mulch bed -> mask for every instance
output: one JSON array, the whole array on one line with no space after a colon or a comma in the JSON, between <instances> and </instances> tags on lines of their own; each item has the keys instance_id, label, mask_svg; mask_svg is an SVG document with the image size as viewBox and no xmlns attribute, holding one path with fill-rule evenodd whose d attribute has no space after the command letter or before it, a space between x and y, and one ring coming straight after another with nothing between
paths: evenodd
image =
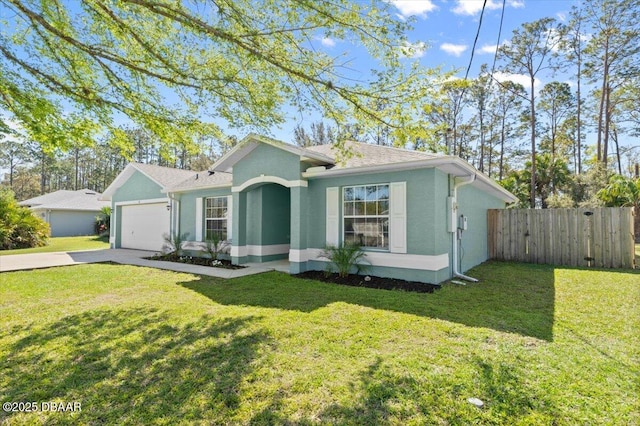
<instances>
[{"instance_id":1,"label":"mulch bed","mask_svg":"<svg viewBox=\"0 0 640 426\"><path fill-rule=\"evenodd\" d=\"M366 280L364 275L351 274L345 277L341 277L336 273L328 274L323 271L307 271L294 276L305 279L310 279L342 285L380 289L393 290L399 290L426 293L432 293L441 287L439 285L429 284L419 282L402 280L398 279L369 276L370 280Z\"/></svg>"},{"instance_id":2,"label":"mulch bed","mask_svg":"<svg viewBox=\"0 0 640 426\"><path fill-rule=\"evenodd\" d=\"M230 260L219 259L214 267L212 259L192 256L180 256L173 254L164 254L162 255L155 255L145 259L152 260L165 261L211 267L236 270L245 268L245 266L233 265Z\"/></svg>"}]
</instances>

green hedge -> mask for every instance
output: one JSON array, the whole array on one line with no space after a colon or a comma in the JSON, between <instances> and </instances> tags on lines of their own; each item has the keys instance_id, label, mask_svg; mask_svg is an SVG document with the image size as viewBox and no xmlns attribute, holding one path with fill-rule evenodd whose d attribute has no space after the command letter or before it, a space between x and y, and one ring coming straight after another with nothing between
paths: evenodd
<instances>
[{"instance_id":1,"label":"green hedge","mask_svg":"<svg viewBox=\"0 0 640 426\"><path fill-rule=\"evenodd\" d=\"M12 191L3 187L0 191L0 249L12 249L36 247L46 245L50 234L50 229L47 223L33 214L31 210L25 207L19 206Z\"/></svg>"}]
</instances>

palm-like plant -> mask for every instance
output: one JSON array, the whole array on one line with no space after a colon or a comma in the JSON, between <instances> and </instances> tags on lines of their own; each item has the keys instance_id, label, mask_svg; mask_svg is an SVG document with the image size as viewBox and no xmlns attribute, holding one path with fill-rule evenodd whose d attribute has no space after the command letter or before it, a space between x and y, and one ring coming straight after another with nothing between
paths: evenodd
<instances>
[{"instance_id":1,"label":"palm-like plant","mask_svg":"<svg viewBox=\"0 0 640 426\"><path fill-rule=\"evenodd\" d=\"M609 207L635 207L637 211L640 207L640 178L627 178L621 175L613 175L610 179L608 185L599 191L598 190L597 196Z\"/></svg>"},{"instance_id":2,"label":"palm-like plant","mask_svg":"<svg viewBox=\"0 0 640 426\"><path fill-rule=\"evenodd\" d=\"M357 274L368 266L360 263L366 256L366 253L364 252L359 244L348 243L338 246L329 246L323 251L321 257L327 258L336 267L339 277L344 277L348 276L351 270L355 267Z\"/></svg>"},{"instance_id":3,"label":"palm-like plant","mask_svg":"<svg viewBox=\"0 0 640 426\"><path fill-rule=\"evenodd\" d=\"M185 233L181 234L177 233L170 234L165 234L163 235L165 242L163 246L163 250L168 254L174 254L178 256L182 256L182 247L183 243L188 237L190 233Z\"/></svg>"}]
</instances>

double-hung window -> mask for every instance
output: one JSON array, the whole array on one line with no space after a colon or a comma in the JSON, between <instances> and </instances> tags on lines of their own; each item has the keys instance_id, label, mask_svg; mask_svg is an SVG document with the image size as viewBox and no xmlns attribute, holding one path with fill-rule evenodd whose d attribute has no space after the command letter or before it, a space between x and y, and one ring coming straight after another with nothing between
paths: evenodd
<instances>
[{"instance_id":1,"label":"double-hung window","mask_svg":"<svg viewBox=\"0 0 640 426\"><path fill-rule=\"evenodd\" d=\"M207 240L213 239L215 235L218 240L227 240L228 232L227 224L228 226L228 198L225 196L221 197L216 197L206 198L205 211L205 235Z\"/></svg>"},{"instance_id":2,"label":"double-hung window","mask_svg":"<svg viewBox=\"0 0 640 426\"><path fill-rule=\"evenodd\" d=\"M378 184L376 185L348 186L343 188L343 240L344 244L355 243L365 248L371 248L383 250L389 250L389 184Z\"/></svg>"}]
</instances>

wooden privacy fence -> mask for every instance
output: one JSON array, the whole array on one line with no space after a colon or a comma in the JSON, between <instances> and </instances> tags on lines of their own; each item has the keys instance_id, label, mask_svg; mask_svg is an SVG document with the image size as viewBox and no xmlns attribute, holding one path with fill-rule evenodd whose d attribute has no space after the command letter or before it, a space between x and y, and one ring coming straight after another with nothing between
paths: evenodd
<instances>
[{"instance_id":1,"label":"wooden privacy fence","mask_svg":"<svg viewBox=\"0 0 640 426\"><path fill-rule=\"evenodd\" d=\"M635 267L634 256L634 230L633 207L625 208L536 209L505 209L488 211L488 243L489 257L493 259L537 263L573 266L605 268L631 268Z\"/></svg>"}]
</instances>

